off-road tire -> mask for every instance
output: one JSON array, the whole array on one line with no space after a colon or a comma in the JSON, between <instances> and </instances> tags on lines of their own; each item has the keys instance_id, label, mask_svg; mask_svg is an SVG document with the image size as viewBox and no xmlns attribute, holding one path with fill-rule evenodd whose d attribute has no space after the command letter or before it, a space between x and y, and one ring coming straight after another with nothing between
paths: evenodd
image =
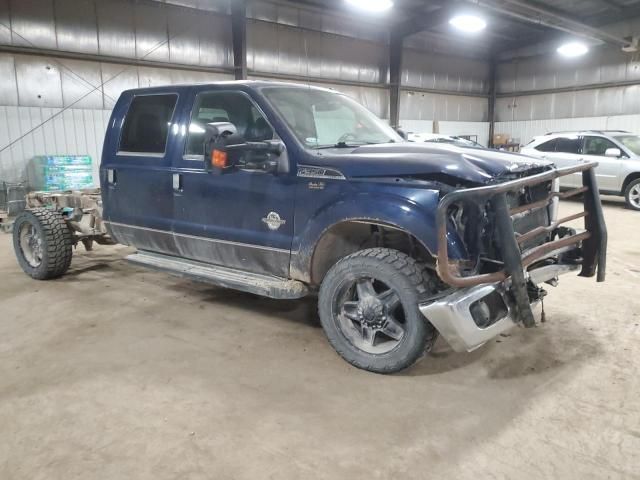
<instances>
[{"instance_id":1,"label":"off-road tire","mask_svg":"<svg viewBox=\"0 0 640 480\"><path fill-rule=\"evenodd\" d=\"M14 250L19 264L25 273L35 279L46 280L60 277L67 271L71 263L73 242L72 234L62 215L58 212L47 208L36 208L25 210L16 217L13 227L13 240ZM25 257L20 244L20 233L26 222L33 225L42 243L42 258L39 265L34 268Z\"/></svg>"},{"instance_id":2,"label":"off-road tire","mask_svg":"<svg viewBox=\"0 0 640 480\"><path fill-rule=\"evenodd\" d=\"M387 374L398 372L413 365L431 349L437 337L437 331L424 317L418 309L419 302L435 292L437 284L433 275L411 257L396 250L385 248L372 248L359 251L340 260L326 274L319 291L318 306L321 323L329 342L340 356L355 367L373 372ZM345 282L352 281L360 276L372 276L382 281L396 292L399 297L405 317L405 335L394 349L384 354L372 354L359 349L350 342L337 324L335 306L339 290Z\"/></svg>"},{"instance_id":3,"label":"off-road tire","mask_svg":"<svg viewBox=\"0 0 640 480\"><path fill-rule=\"evenodd\" d=\"M640 211L640 205L637 201L633 201L631 197L635 189L637 191L638 187L640 184L640 177L630 182L625 189L624 196L627 208L637 211Z\"/></svg>"}]
</instances>

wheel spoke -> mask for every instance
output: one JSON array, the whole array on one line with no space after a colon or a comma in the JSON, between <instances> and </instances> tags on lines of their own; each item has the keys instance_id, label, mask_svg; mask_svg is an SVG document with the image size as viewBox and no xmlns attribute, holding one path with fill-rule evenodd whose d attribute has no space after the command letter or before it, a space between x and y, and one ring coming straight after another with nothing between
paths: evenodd
<instances>
[{"instance_id":1,"label":"wheel spoke","mask_svg":"<svg viewBox=\"0 0 640 480\"><path fill-rule=\"evenodd\" d=\"M385 306L388 312L392 312L400 303L400 298L394 290L390 289L377 296L378 298Z\"/></svg>"},{"instance_id":2,"label":"wheel spoke","mask_svg":"<svg viewBox=\"0 0 640 480\"><path fill-rule=\"evenodd\" d=\"M401 324L400 325L392 315L387 315L387 321L385 325L381 330L381 332L393 339L398 341L401 340L405 333L404 329Z\"/></svg>"},{"instance_id":3,"label":"wheel spoke","mask_svg":"<svg viewBox=\"0 0 640 480\"><path fill-rule=\"evenodd\" d=\"M374 346L375 337L376 331L363 324L361 327L361 331L362 337L363 342L369 346Z\"/></svg>"},{"instance_id":4,"label":"wheel spoke","mask_svg":"<svg viewBox=\"0 0 640 480\"><path fill-rule=\"evenodd\" d=\"M342 309L342 314L347 318L351 320L359 320L358 313L358 302L354 301L348 301L343 304Z\"/></svg>"},{"instance_id":5,"label":"wheel spoke","mask_svg":"<svg viewBox=\"0 0 640 480\"><path fill-rule=\"evenodd\" d=\"M371 279L367 278L362 278L357 281L356 287L359 300L363 300L367 298L372 296L376 296L376 293L373 287L373 283Z\"/></svg>"}]
</instances>

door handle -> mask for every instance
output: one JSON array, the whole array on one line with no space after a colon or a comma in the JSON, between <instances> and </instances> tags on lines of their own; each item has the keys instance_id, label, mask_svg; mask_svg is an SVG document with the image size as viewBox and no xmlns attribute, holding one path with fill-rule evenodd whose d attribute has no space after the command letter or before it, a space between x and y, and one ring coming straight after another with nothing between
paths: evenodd
<instances>
[{"instance_id":1,"label":"door handle","mask_svg":"<svg viewBox=\"0 0 640 480\"><path fill-rule=\"evenodd\" d=\"M182 174L178 173L174 173L173 175L173 179L172 184L173 182L173 188L174 192L182 192L183 188L183 184L182 179L183 179Z\"/></svg>"},{"instance_id":2,"label":"door handle","mask_svg":"<svg viewBox=\"0 0 640 480\"><path fill-rule=\"evenodd\" d=\"M107 183L111 186L115 186L117 179L116 170L114 169L107 169Z\"/></svg>"}]
</instances>

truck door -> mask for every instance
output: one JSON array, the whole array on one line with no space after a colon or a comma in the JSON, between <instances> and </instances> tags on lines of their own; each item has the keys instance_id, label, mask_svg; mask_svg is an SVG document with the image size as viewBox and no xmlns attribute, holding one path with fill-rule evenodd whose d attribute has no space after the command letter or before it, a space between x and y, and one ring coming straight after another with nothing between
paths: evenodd
<instances>
[{"instance_id":1,"label":"truck door","mask_svg":"<svg viewBox=\"0 0 640 480\"><path fill-rule=\"evenodd\" d=\"M622 158L618 157L607 157L605 154L608 149L618 149L622 154L622 149L607 138L598 136L585 136L582 155L584 161L593 161L598 162L598 166L595 170L599 189L604 190L619 191L621 187L622 182L620 178L622 169Z\"/></svg>"},{"instance_id":2,"label":"truck door","mask_svg":"<svg viewBox=\"0 0 640 480\"><path fill-rule=\"evenodd\" d=\"M116 106L109 126L101 170L104 204L104 215L111 231L119 242L144 250L172 254L176 252L172 233L173 207L171 157L175 142L171 141L177 132L172 123L179 97L178 93L164 92L157 94L138 94L129 99L122 99L124 104Z\"/></svg>"},{"instance_id":3,"label":"truck door","mask_svg":"<svg viewBox=\"0 0 640 480\"><path fill-rule=\"evenodd\" d=\"M264 141L278 138L264 115L247 94L237 91L200 91L194 90L190 120L186 128L183 155L175 155L174 204L174 233L178 254L182 257L257 273L265 273L284 277L288 276L293 230L293 220L296 176L291 174L266 173L260 170L240 169L220 175L206 173L204 166L204 124L214 122L232 122L246 141Z\"/></svg>"}]
</instances>

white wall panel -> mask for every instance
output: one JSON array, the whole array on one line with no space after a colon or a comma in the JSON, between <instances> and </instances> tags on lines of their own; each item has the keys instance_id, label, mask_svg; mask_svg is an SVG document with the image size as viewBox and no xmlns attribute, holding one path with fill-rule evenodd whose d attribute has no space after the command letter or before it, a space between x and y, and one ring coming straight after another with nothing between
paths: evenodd
<instances>
[{"instance_id":1,"label":"white wall panel","mask_svg":"<svg viewBox=\"0 0 640 480\"><path fill-rule=\"evenodd\" d=\"M569 60L556 55L537 56L501 64L498 69L498 93L505 93L519 92L524 93L529 91L559 88L570 88L609 82L619 82L633 80L640 78L640 71L637 58L624 53L617 49L602 47L592 49L589 55Z\"/></svg>"},{"instance_id":2,"label":"white wall panel","mask_svg":"<svg viewBox=\"0 0 640 480\"><path fill-rule=\"evenodd\" d=\"M283 74L372 83L381 83L387 51L386 46L360 40L313 32L281 25L252 21L247 24L247 63L249 69L258 72Z\"/></svg>"},{"instance_id":3,"label":"white wall panel","mask_svg":"<svg viewBox=\"0 0 640 480\"><path fill-rule=\"evenodd\" d=\"M439 123L439 133L447 135L453 135L460 136L473 135L477 136L477 142L486 147L488 145L489 133L489 122L455 122L443 121Z\"/></svg>"},{"instance_id":4,"label":"white wall panel","mask_svg":"<svg viewBox=\"0 0 640 480\"><path fill-rule=\"evenodd\" d=\"M488 120L488 102L486 98L480 97L472 97L460 95L446 95L422 92L403 91L401 94L400 118L418 120L461 121L483 122Z\"/></svg>"},{"instance_id":5,"label":"white wall panel","mask_svg":"<svg viewBox=\"0 0 640 480\"><path fill-rule=\"evenodd\" d=\"M0 106L0 143L0 179L8 181L17 181L26 179L26 166L30 159L37 155L89 155L93 158L94 171L96 182L101 154L104 135L110 114L110 110L67 109L60 114L61 109L34 107ZM25 136L9 148L4 147L24 135ZM34 132L25 134L38 125Z\"/></svg>"},{"instance_id":6,"label":"white wall panel","mask_svg":"<svg viewBox=\"0 0 640 480\"><path fill-rule=\"evenodd\" d=\"M623 115L632 115L640 112L638 96L640 85L629 85L627 86L571 91L551 94L525 95L514 97L504 97L498 98L496 106L497 121L511 121L540 120L558 118L572 118Z\"/></svg>"},{"instance_id":7,"label":"white wall panel","mask_svg":"<svg viewBox=\"0 0 640 480\"><path fill-rule=\"evenodd\" d=\"M477 140L482 146L487 146L489 135L489 122L468 122L446 121L440 121L437 125L438 133L446 135L459 136L467 136L465 135L477 136ZM417 120L401 119L400 123L404 131L408 133L434 133L435 126L435 122L428 120Z\"/></svg>"},{"instance_id":8,"label":"white wall panel","mask_svg":"<svg viewBox=\"0 0 640 480\"><path fill-rule=\"evenodd\" d=\"M415 87L430 89L438 89L448 91L464 93L487 93L489 68L487 62L460 58L453 61L450 56L446 56L406 49L404 53L402 77L403 85L408 88Z\"/></svg>"}]
</instances>

